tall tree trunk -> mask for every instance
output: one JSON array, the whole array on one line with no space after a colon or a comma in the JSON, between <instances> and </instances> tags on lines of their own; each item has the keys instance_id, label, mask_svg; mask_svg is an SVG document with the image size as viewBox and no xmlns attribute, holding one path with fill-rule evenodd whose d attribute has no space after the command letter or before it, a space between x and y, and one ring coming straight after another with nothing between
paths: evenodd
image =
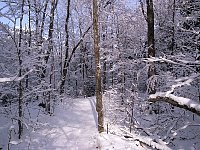
<instances>
[{"instance_id":1,"label":"tall tree trunk","mask_svg":"<svg viewBox=\"0 0 200 150\"><path fill-rule=\"evenodd\" d=\"M174 53L175 39L175 15L176 11L175 13L176 9L176 0L173 0L173 11L172 20L173 24L172 29L172 37L171 50L171 55L175 54Z\"/></svg>"},{"instance_id":2,"label":"tall tree trunk","mask_svg":"<svg viewBox=\"0 0 200 150\"><path fill-rule=\"evenodd\" d=\"M35 39L37 44L36 44L38 47L38 41L39 43L38 38L39 33L38 35L39 27L39 7L38 9L39 5L38 7L38 1L36 0L34 0L35 16L36 17L35 20L35 28L36 26L35 30L35 34L36 38Z\"/></svg>"},{"instance_id":3,"label":"tall tree trunk","mask_svg":"<svg viewBox=\"0 0 200 150\"><path fill-rule=\"evenodd\" d=\"M63 68L61 80L60 90L60 94L63 94L64 93L64 89L65 81L67 74L67 68L69 64L68 60L69 50L69 26L70 10L70 0L68 0L67 10L67 14L66 18L65 27L66 38L65 45L65 56Z\"/></svg>"},{"instance_id":4,"label":"tall tree trunk","mask_svg":"<svg viewBox=\"0 0 200 150\"><path fill-rule=\"evenodd\" d=\"M23 129L22 117L23 113L23 87L21 79L19 82L19 88L18 90L19 94L18 109L18 138L20 139L22 135ZM18 52L19 68L19 77L23 76L22 75L22 60L21 56L22 52L21 53L22 45L22 32L23 32L22 28L22 24L24 12L24 0L22 0L21 10L20 25L19 41L18 48L18 50L17 54Z\"/></svg>"},{"instance_id":5,"label":"tall tree trunk","mask_svg":"<svg viewBox=\"0 0 200 150\"><path fill-rule=\"evenodd\" d=\"M52 0L51 3L51 8L50 17L50 21L48 35L48 41L49 43L48 50L45 57L45 62L47 65L50 55L51 51L52 53L53 47L53 40L52 42L54 27L54 20L55 10L57 6L58 0ZM46 69L45 68L44 73L46 73Z\"/></svg>"},{"instance_id":6,"label":"tall tree trunk","mask_svg":"<svg viewBox=\"0 0 200 150\"><path fill-rule=\"evenodd\" d=\"M43 40L43 36L44 26L46 15L47 8L49 0L46 0L44 5L44 9L42 15L42 19L40 31L40 40L39 38L40 42L39 40L39 45L42 46ZM40 78L45 78L45 73L46 71L44 66L41 67L42 72L40 76L42 77ZM39 52L39 54L42 54L42 48Z\"/></svg>"},{"instance_id":7,"label":"tall tree trunk","mask_svg":"<svg viewBox=\"0 0 200 150\"><path fill-rule=\"evenodd\" d=\"M42 19L40 33L40 44L44 43L43 42L43 36L44 26L46 15L47 8L49 0L46 0L44 6L43 14L42 15Z\"/></svg>"},{"instance_id":8,"label":"tall tree trunk","mask_svg":"<svg viewBox=\"0 0 200 150\"><path fill-rule=\"evenodd\" d=\"M107 78L106 80L107 72L107 66L106 59L106 55L104 56L105 58L104 57L103 68L103 92L107 91L106 90L106 88L107 84L106 86L107 82Z\"/></svg>"},{"instance_id":9,"label":"tall tree trunk","mask_svg":"<svg viewBox=\"0 0 200 150\"><path fill-rule=\"evenodd\" d=\"M100 59L100 48L99 43L100 43L98 27L98 7L97 0L93 0L93 23L94 45L95 56L96 70L96 110L98 114L98 129L99 133L103 132L104 131L104 127L103 110L102 97L101 80L101 76Z\"/></svg>"},{"instance_id":10,"label":"tall tree trunk","mask_svg":"<svg viewBox=\"0 0 200 150\"><path fill-rule=\"evenodd\" d=\"M82 76L83 85L81 86L83 86L82 89L83 90L82 94L85 95L85 77L86 67L85 69L86 63L86 58L85 57L87 49L86 45L84 46L82 42L80 46L81 48L81 60L80 64L81 62L80 68L80 72ZM79 21L79 30L81 38L83 35L83 33L81 28L82 26L80 18Z\"/></svg>"},{"instance_id":11,"label":"tall tree trunk","mask_svg":"<svg viewBox=\"0 0 200 150\"><path fill-rule=\"evenodd\" d=\"M29 35L28 42L28 46L29 50L28 51L28 55L30 55L31 40L31 35L32 37L31 32L31 7L30 0L28 0L28 27ZM27 74L26 76L26 88L28 88L28 78L29 78ZM28 71L28 67L26 70Z\"/></svg>"},{"instance_id":12,"label":"tall tree trunk","mask_svg":"<svg viewBox=\"0 0 200 150\"><path fill-rule=\"evenodd\" d=\"M54 23L54 18L55 10L57 6L58 0L52 0L51 2L51 6L50 21L49 28L48 39L49 43L48 47L47 56L45 58L45 63L47 64L51 53L53 50L53 42L52 38L53 39ZM50 109L51 109L50 103L51 99L51 91L49 91L48 94L48 99L46 101L46 110L50 115L51 111ZM50 87L51 89L52 77L52 72L50 75ZM46 67L44 71L43 72L45 76L46 71ZM52 70L52 67L51 68Z\"/></svg>"},{"instance_id":13,"label":"tall tree trunk","mask_svg":"<svg viewBox=\"0 0 200 150\"><path fill-rule=\"evenodd\" d=\"M103 64L103 82L102 80L103 86L103 92L107 91L106 90L106 86L107 82L106 83L107 79L106 80L107 72L107 62L106 64L107 59L106 58L107 52L106 52L108 47L107 42L107 38L108 40L107 35L108 37L107 29L108 27L107 26L108 16L106 16L106 23L102 25L102 30L103 32L102 39L104 51L105 51L103 55L104 55Z\"/></svg>"},{"instance_id":14,"label":"tall tree trunk","mask_svg":"<svg viewBox=\"0 0 200 150\"><path fill-rule=\"evenodd\" d=\"M148 39L148 57L155 57L155 52L154 35L154 15L153 4L153 0L146 0L147 6L147 19L148 31L147 35ZM148 65L150 65L149 67L148 74L148 78L150 78L155 75L155 64L151 63ZM150 86L148 90L149 90L148 93L150 94L154 94L156 91L155 86Z\"/></svg>"}]
</instances>

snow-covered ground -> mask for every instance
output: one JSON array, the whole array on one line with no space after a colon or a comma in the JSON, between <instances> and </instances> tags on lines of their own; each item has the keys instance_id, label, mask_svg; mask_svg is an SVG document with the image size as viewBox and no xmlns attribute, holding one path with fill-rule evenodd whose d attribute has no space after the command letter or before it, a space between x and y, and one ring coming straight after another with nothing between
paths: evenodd
<instances>
[{"instance_id":1,"label":"snow-covered ground","mask_svg":"<svg viewBox=\"0 0 200 150\"><path fill-rule=\"evenodd\" d=\"M37 103L30 104L30 106L27 106L25 112L32 119L28 120L24 119L24 126L25 130L21 140L17 140L17 122L15 121L11 122L11 118L7 118L3 115L0 115L0 149L7 150L9 146L10 150L96 150L146 150L151 149L170 150L166 143L160 140L156 137L150 136L145 136L141 135L136 132L129 133L128 129L112 124L109 125L109 133L107 134L106 132L99 134L97 130L97 116L95 108L95 96L90 98L80 98L74 99L66 98L60 103L56 106L54 114L50 116L46 114L39 108ZM171 147L177 149L188 150L186 149L194 150L195 145L187 145L192 142L184 141L177 141L178 145ZM198 137L192 140L198 143ZM106 131L106 123L110 121L106 118L105 127ZM12 117L17 114L13 113Z\"/></svg>"},{"instance_id":2,"label":"snow-covered ground","mask_svg":"<svg viewBox=\"0 0 200 150\"><path fill-rule=\"evenodd\" d=\"M96 149L96 139L97 131L96 124L94 116L96 116L94 109L94 105L91 105L94 98L87 99L78 99L70 100L69 104L67 104L67 101L62 104L64 105L59 105L55 110L54 116L44 115L38 119L41 125L37 129L33 130L30 134L22 138L24 139L20 144L12 145L11 148L17 150L27 149L40 150L87 150L91 149L92 150Z\"/></svg>"},{"instance_id":3,"label":"snow-covered ground","mask_svg":"<svg viewBox=\"0 0 200 150\"><path fill-rule=\"evenodd\" d=\"M27 128L21 141L17 139L17 132L15 136L12 132L12 137L9 145L11 150L66 150L96 150L94 149L109 150L111 149L118 150L134 149L141 150L145 149L137 143L124 138L118 135L114 135L103 133L98 135L97 126L97 116L95 108L95 96L90 98L66 99L60 104L56 108L53 116L46 115L41 112L38 118L38 122L34 122L33 124L26 124ZM8 131L17 127L7 123L5 127L0 129L0 147L6 150L8 145L6 142L8 142ZM39 113L34 111L31 113Z\"/></svg>"}]
</instances>

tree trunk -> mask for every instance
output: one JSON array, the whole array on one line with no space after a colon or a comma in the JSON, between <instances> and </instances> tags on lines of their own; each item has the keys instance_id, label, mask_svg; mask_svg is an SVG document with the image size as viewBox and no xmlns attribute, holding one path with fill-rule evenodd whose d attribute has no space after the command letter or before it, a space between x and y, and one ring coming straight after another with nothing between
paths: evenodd
<instances>
[{"instance_id":1,"label":"tree trunk","mask_svg":"<svg viewBox=\"0 0 200 150\"><path fill-rule=\"evenodd\" d=\"M66 60L68 60L69 52L69 25L70 9L70 0L68 0L67 13L65 25L66 40L65 43L65 56L63 68L61 80L60 90L60 94L63 94L64 93L64 89L65 81L67 74L67 68L69 64L67 63L70 63Z\"/></svg>"},{"instance_id":2,"label":"tree trunk","mask_svg":"<svg viewBox=\"0 0 200 150\"><path fill-rule=\"evenodd\" d=\"M153 4L153 0L146 0L147 6L147 19L148 31L147 35L148 39L148 57L155 57L154 35L154 15ZM148 78L150 78L155 75L155 65L152 63L148 64L150 65L149 67L148 74ZM156 91L155 86L151 86L150 88L149 86L149 90L148 93L150 94L154 94Z\"/></svg>"},{"instance_id":3,"label":"tree trunk","mask_svg":"<svg viewBox=\"0 0 200 150\"><path fill-rule=\"evenodd\" d=\"M20 140L22 135L23 129L22 117L23 113L23 91L22 82L20 79L19 84L19 88L18 90L19 94L18 109L18 137ZM19 77L23 76L22 75L22 60L21 56L22 52L21 53L22 45L22 32L23 32L22 28L22 24L24 12L24 0L22 0L21 10L20 25L19 41L18 48L18 50L17 54L18 52L19 68Z\"/></svg>"},{"instance_id":4,"label":"tree trunk","mask_svg":"<svg viewBox=\"0 0 200 150\"><path fill-rule=\"evenodd\" d=\"M45 62L47 65L48 61L48 60L52 51L53 51L53 42L52 37L53 39L54 23L54 18L55 10L57 6L58 0L52 0L51 2L51 6L50 21L49 29L48 38L49 43L48 47L47 56L45 58ZM51 107L50 103L51 99L51 93L49 90L48 95L48 97L46 101L46 110L50 115L51 111ZM50 75L50 87L48 88L51 88L52 78L52 72ZM46 67L43 73L44 73L44 77L46 72ZM52 67L51 68L52 70Z\"/></svg>"},{"instance_id":5,"label":"tree trunk","mask_svg":"<svg viewBox=\"0 0 200 150\"><path fill-rule=\"evenodd\" d=\"M43 36L44 26L46 15L47 8L49 0L46 0L44 5L44 9L42 15L42 19L40 31L40 40L39 38L40 42L39 40L39 45L42 46L43 40ZM41 66L41 71L42 71L40 76L41 78L45 78L45 74L46 70L45 71L45 66ZM39 52L39 54L42 54L42 48Z\"/></svg>"},{"instance_id":6,"label":"tree trunk","mask_svg":"<svg viewBox=\"0 0 200 150\"><path fill-rule=\"evenodd\" d=\"M44 6L44 10L42 15L42 19L40 33L40 46L43 42L43 36L44 26L46 15L47 8L49 0L46 0Z\"/></svg>"},{"instance_id":7,"label":"tree trunk","mask_svg":"<svg viewBox=\"0 0 200 150\"><path fill-rule=\"evenodd\" d=\"M101 76L100 59L100 48L99 43L100 43L98 27L98 7L97 0L93 0L93 23L94 45L95 56L96 70L96 110L98 114L98 129L99 133L103 132L104 131L104 127L103 110L102 97L101 80Z\"/></svg>"},{"instance_id":8,"label":"tree trunk","mask_svg":"<svg viewBox=\"0 0 200 150\"><path fill-rule=\"evenodd\" d=\"M54 27L54 18L55 10L57 6L58 0L52 0L51 3L51 8L50 17L50 21L48 35L48 41L49 43L48 50L45 57L45 61L46 65L49 59L51 51L52 53L53 47L53 40L52 42ZM46 68L44 71L44 75L46 72Z\"/></svg>"},{"instance_id":9,"label":"tree trunk","mask_svg":"<svg viewBox=\"0 0 200 150\"><path fill-rule=\"evenodd\" d=\"M30 55L31 41L31 35L32 37L31 32L31 7L30 0L28 0L28 27L29 35L28 42L28 46L29 50L28 51L28 55ZM25 80L26 84L26 88L28 88L28 85L29 81L28 80L29 76L27 74L26 77L26 82ZM28 71L28 68L25 70Z\"/></svg>"},{"instance_id":10,"label":"tree trunk","mask_svg":"<svg viewBox=\"0 0 200 150\"><path fill-rule=\"evenodd\" d=\"M38 35L39 27L39 11L40 13L38 6L39 8L38 3L38 1L34 0L34 4L35 14L35 28L36 26L35 30L35 34L36 38L35 39L38 47L38 37L39 33Z\"/></svg>"},{"instance_id":11,"label":"tree trunk","mask_svg":"<svg viewBox=\"0 0 200 150\"><path fill-rule=\"evenodd\" d=\"M173 11L172 20L173 24L172 29L172 38L171 49L171 53L172 57L174 53L175 39L175 18L176 4L176 0L174 0L173 3Z\"/></svg>"}]
</instances>

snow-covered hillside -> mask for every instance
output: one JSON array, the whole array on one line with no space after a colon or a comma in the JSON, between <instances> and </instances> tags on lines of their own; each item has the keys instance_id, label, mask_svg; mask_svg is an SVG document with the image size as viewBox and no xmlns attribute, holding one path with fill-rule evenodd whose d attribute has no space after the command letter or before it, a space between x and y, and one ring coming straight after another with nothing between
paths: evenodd
<instances>
[{"instance_id":1,"label":"snow-covered hillside","mask_svg":"<svg viewBox=\"0 0 200 150\"><path fill-rule=\"evenodd\" d=\"M113 149L119 150L126 149L139 149L143 150L144 148L139 145L138 142L128 141L125 138L118 135L113 135L105 133L99 135L97 131L97 119L95 107L95 96L90 98L68 99L63 100L62 104L58 105L55 109L54 115L50 116L46 114L42 111L39 112L37 108L32 106L30 113L35 114L39 113L38 117L31 120L33 124L26 124L26 132L21 140L17 140L17 135L13 131L15 130L15 126L9 122L5 123L6 119L1 116L0 141L0 147L6 150L8 147L8 140L10 140L9 146L11 150L24 150L28 149L33 150L89 150L102 149L100 150ZM12 131L12 137L9 139L7 132Z\"/></svg>"}]
</instances>

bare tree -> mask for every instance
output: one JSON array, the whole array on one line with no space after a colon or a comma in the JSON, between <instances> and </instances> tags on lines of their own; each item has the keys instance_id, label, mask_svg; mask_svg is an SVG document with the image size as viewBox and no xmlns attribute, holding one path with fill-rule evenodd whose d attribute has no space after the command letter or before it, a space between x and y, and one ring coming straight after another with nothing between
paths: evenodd
<instances>
[{"instance_id":1,"label":"bare tree","mask_svg":"<svg viewBox=\"0 0 200 150\"><path fill-rule=\"evenodd\" d=\"M51 3L51 8L50 17L50 21L48 35L48 40L49 44L47 53L45 58L45 62L47 63L49 59L50 55L51 51L52 53L53 47L53 42L52 37L53 39L54 24L54 20L55 10L57 6L58 0L52 0ZM46 70L46 68L44 71L45 74Z\"/></svg>"},{"instance_id":2,"label":"bare tree","mask_svg":"<svg viewBox=\"0 0 200 150\"><path fill-rule=\"evenodd\" d=\"M102 97L101 80L101 76L100 59L100 47L99 45L100 41L99 37L98 20L98 7L97 0L93 0L93 23L94 45L95 56L96 70L96 108L98 115L98 130L100 133L104 131L104 127L103 110Z\"/></svg>"},{"instance_id":3,"label":"bare tree","mask_svg":"<svg viewBox=\"0 0 200 150\"><path fill-rule=\"evenodd\" d=\"M70 0L68 0L67 10L67 14L65 24L65 31L66 35L65 44L65 56L63 68L62 73L62 75L60 89L60 93L61 95L64 91L65 79L66 79L67 71L68 64L67 63L69 62L67 62L69 50L69 26L70 10Z\"/></svg>"},{"instance_id":4,"label":"bare tree","mask_svg":"<svg viewBox=\"0 0 200 150\"><path fill-rule=\"evenodd\" d=\"M50 21L48 35L48 40L49 44L48 45L48 49L47 53L45 57L45 63L47 64L51 53L53 50L53 40L54 24L54 20L55 10L57 6L58 0L52 0L51 3ZM50 90L48 93L48 98L46 102L46 110L50 115L51 111L50 108L51 108L50 104L51 92ZM53 69L52 71L52 64L51 66L50 81L50 89L51 87L52 79L51 79L53 75L52 76L53 71L52 73ZM45 76L46 71L46 67L44 71L43 72Z\"/></svg>"},{"instance_id":5,"label":"bare tree","mask_svg":"<svg viewBox=\"0 0 200 150\"><path fill-rule=\"evenodd\" d=\"M21 79L19 82L19 88L18 90L19 94L18 109L18 116L19 114L18 118L19 116L18 121L18 128L19 126L18 133L18 138L20 139L22 135L23 129L22 117L23 113L23 107L22 109L23 103L23 87ZM22 60L21 56L22 52L21 53L22 47L22 34L23 32L22 25L24 13L24 2L25 4L24 0L22 0L21 9L20 24L19 40L17 55L18 55L19 67L19 77L23 76L22 75Z\"/></svg>"}]
</instances>

